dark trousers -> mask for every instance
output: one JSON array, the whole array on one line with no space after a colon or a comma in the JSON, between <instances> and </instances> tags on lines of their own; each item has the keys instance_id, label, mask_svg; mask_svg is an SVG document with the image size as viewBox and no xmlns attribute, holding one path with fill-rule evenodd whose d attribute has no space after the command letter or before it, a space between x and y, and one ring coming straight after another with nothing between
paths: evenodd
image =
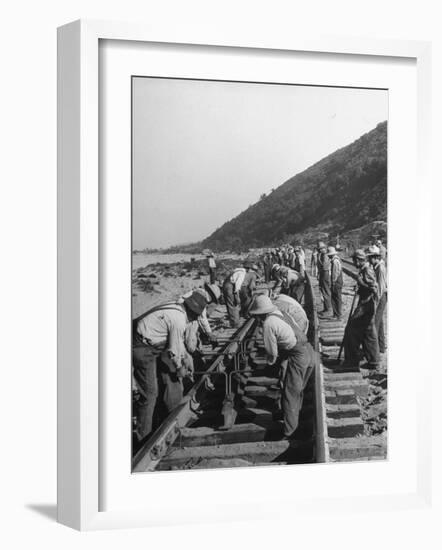
<instances>
[{"instance_id":1,"label":"dark trousers","mask_svg":"<svg viewBox=\"0 0 442 550\"><path fill-rule=\"evenodd\" d=\"M344 343L345 363L347 367L354 368L359 368L361 345L363 354L370 366L374 367L378 365L380 361L378 338L375 323L375 305L373 300L363 303L359 303L347 325L344 336Z\"/></svg>"},{"instance_id":2,"label":"dark trousers","mask_svg":"<svg viewBox=\"0 0 442 550\"><path fill-rule=\"evenodd\" d=\"M223 294L229 320L231 327L235 328L239 326L240 319L239 318L239 305L237 302L236 297L234 293L234 286L230 281L225 281L223 287Z\"/></svg>"},{"instance_id":3,"label":"dark trousers","mask_svg":"<svg viewBox=\"0 0 442 550\"><path fill-rule=\"evenodd\" d=\"M239 293L241 306L241 310L240 313L242 317L247 318L249 317L249 311L253 298L252 293L249 288L241 288Z\"/></svg>"},{"instance_id":4,"label":"dark trousers","mask_svg":"<svg viewBox=\"0 0 442 550\"><path fill-rule=\"evenodd\" d=\"M270 282L271 278L271 265L266 263L264 263L264 275L265 281L266 283Z\"/></svg>"},{"instance_id":5,"label":"dark trousers","mask_svg":"<svg viewBox=\"0 0 442 550\"><path fill-rule=\"evenodd\" d=\"M299 414L302 407L304 391L315 365L316 359L316 355L310 343L296 345L295 348L282 357L287 360L286 364L282 387L281 406L283 414L284 428L284 436L291 437L297 428L299 423Z\"/></svg>"},{"instance_id":6,"label":"dark trousers","mask_svg":"<svg viewBox=\"0 0 442 550\"><path fill-rule=\"evenodd\" d=\"M305 290L305 284L304 280L300 279L297 282L292 285L289 295L293 298L300 304L304 296Z\"/></svg>"},{"instance_id":7,"label":"dark trousers","mask_svg":"<svg viewBox=\"0 0 442 550\"><path fill-rule=\"evenodd\" d=\"M330 311L332 307L331 304L331 296L330 281L330 277L328 273L319 273L319 286L323 301L324 311Z\"/></svg>"},{"instance_id":8,"label":"dark trousers","mask_svg":"<svg viewBox=\"0 0 442 550\"><path fill-rule=\"evenodd\" d=\"M387 302L387 292L384 292L377 306L375 316L375 325L378 337L379 350L383 354L386 350L386 344L384 328L384 314Z\"/></svg>"},{"instance_id":9,"label":"dark trousers","mask_svg":"<svg viewBox=\"0 0 442 550\"><path fill-rule=\"evenodd\" d=\"M159 405L159 423L179 404L183 397L183 388L181 380L177 377L176 373L171 371L170 367L161 361L160 356L162 352L146 345L142 343L136 343L133 347L133 374L139 390L140 396L136 408L137 428L138 436L142 439L149 435L152 431L154 426L154 412L157 405L158 396L161 389L162 401Z\"/></svg>"},{"instance_id":10,"label":"dark trousers","mask_svg":"<svg viewBox=\"0 0 442 550\"><path fill-rule=\"evenodd\" d=\"M209 267L209 272L210 284L214 284L216 281L216 268L213 268Z\"/></svg>"},{"instance_id":11,"label":"dark trousers","mask_svg":"<svg viewBox=\"0 0 442 550\"><path fill-rule=\"evenodd\" d=\"M342 314L342 284L332 285L331 290L331 303L334 316L340 318Z\"/></svg>"}]
</instances>

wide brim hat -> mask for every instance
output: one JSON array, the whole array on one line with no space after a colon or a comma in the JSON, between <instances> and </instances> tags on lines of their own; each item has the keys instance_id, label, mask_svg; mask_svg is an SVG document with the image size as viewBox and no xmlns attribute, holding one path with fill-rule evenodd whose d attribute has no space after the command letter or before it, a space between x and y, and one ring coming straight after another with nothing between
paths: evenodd
<instances>
[{"instance_id":1,"label":"wide brim hat","mask_svg":"<svg viewBox=\"0 0 442 550\"><path fill-rule=\"evenodd\" d=\"M270 298L266 295L257 295L255 298L249 311L249 315L263 315L271 313L279 310L272 302Z\"/></svg>"},{"instance_id":2,"label":"wide brim hat","mask_svg":"<svg viewBox=\"0 0 442 550\"><path fill-rule=\"evenodd\" d=\"M243 263L243 267L247 269L251 269L253 265L251 261L246 261Z\"/></svg>"},{"instance_id":3,"label":"wide brim hat","mask_svg":"<svg viewBox=\"0 0 442 550\"><path fill-rule=\"evenodd\" d=\"M194 291L190 296L184 299L184 304L192 311L196 314L201 315L207 305L207 300L200 292Z\"/></svg>"},{"instance_id":4,"label":"wide brim hat","mask_svg":"<svg viewBox=\"0 0 442 550\"><path fill-rule=\"evenodd\" d=\"M218 302L221 296L221 290L219 286L217 284L205 283L204 287L207 292L211 298L213 302Z\"/></svg>"},{"instance_id":5,"label":"wide brim hat","mask_svg":"<svg viewBox=\"0 0 442 550\"><path fill-rule=\"evenodd\" d=\"M337 255L337 249L336 251L335 247L328 247L327 254L329 256Z\"/></svg>"},{"instance_id":6,"label":"wide brim hat","mask_svg":"<svg viewBox=\"0 0 442 550\"><path fill-rule=\"evenodd\" d=\"M317 247L319 249L326 248L326 246L325 242L321 241L319 241Z\"/></svg>"},{"instance_id":7,"label":"wide brim hat","mask_svg":"<svg viewBox=\"0 0 442 550\"><path fill-rule=\"evenodd\" d=\"M380 256L380 249L376 246L373 245L369 246L365 253L367 257L368 256Z\"/></svg>"},{"instance_id":8,"label":"wide brim hat","mask_svg":"<svg viewBox=\"0 0 442 550\"><path fill-rule=\"evenodd\" d=\"M353 254L353 259L359 259L364 260L366 259L366 255L364 251L361 249L357 249Z\"/></svg>"}]
</instances>

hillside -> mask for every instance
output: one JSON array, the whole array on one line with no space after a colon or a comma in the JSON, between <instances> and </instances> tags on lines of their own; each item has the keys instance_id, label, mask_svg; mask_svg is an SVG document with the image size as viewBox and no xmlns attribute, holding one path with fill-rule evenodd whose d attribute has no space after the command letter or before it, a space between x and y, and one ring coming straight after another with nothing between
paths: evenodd
<instances>
[{"instance_id":1,"label":"hillside","mask_svg":"<svg viewBox=\"0 0 442 550\"><path fill-rule=\"evenodd\" d=\"M203 241L202 245L215 250L236 249L265 246L293 240L298 237L319 231L331 233L345 233L375 221L387 221L387 122L382 122L374 129L349 145L336 151L302 172L291 178L269 194L218 229Z\"/></svg>"}]
</instances>

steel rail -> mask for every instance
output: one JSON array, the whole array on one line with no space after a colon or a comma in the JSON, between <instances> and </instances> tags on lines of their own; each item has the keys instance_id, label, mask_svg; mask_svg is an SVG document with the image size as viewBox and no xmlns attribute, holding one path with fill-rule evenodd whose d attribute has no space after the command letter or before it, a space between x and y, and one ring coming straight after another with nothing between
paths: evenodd
<instances>
[{"instance_id":1,"label":"steel rail","mask_svg":"<svg viewBox=\"0 0 442 550\"><path fill-rule=\"evenodd\" d=\"M329 462L329 452L327 435L325 397L323 373L319 361L314 370L314 390L315 424L315 441L314 460L318 463ZM305 302L306 310L308 307L309 323L309 339L315 351L319 355L320 351L319 328L319 321L317 312L315 296L310 276L306 272L306 283Z\"/></svg>"},{"instance_id":2,"label":"steel rail","mask_svg":"<svg viewBox=\"0 0 442 550\"><path fill-rule=\"evenodd\" d=\"M203 386L205 379L216 371L223 361L225 356L234 355L241 351L241 344L256 325L256 320L252 318L244 322L242 326L232 337L223 349L212 362L204 373L184 397L182 401L169 415L154 433L138 451L132 459L132 472L144 472L153 471L175 440L179 433L179 429L185 426L191 417L194 410L193 406L197 407L197 393Z\"/></svg>"}]
</instances>

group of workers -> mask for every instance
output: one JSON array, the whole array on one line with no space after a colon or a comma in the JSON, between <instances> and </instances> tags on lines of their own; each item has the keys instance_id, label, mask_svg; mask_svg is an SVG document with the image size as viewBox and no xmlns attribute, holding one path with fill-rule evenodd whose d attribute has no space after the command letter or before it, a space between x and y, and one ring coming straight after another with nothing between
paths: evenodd
<instances>
[{"instance_id":1,"label":"group of workers","mask_svg":"<svg viewBox=\"0 0 442 550\"><path fill-rule=\"evenodd\" d=\"M386 351L386 344L384 328L384 316L387 300L386 248L377 244L369 246L366 250L358 249L353 253L353 262L358 270L357 285L355 297L358 301L355 309L351 313L344 333L344 348L345 358L343 367L352 370L359 368L361 357L361 351L366 360L365 368L375 369L379 366L381 359L380 355Z\"/></svg>"},{"instance_id":2,"label":"group of workers","mask_svg":"<svg viewBox=\"0 0 442 550\"><path fill-rule=\"evenodd\" d=\"M278 367L281 391L281 407L283 415L284 437L291 438L297 429L304 390L319 357L307 340L309 321L302 305L306 281L305 252L301 246L287 245L265 252L260 266L249 260L226 275L221 287L216 283L213 271L214 257L208 255L210 281L200 288L183 295L179 300L160 304L133 321L133 375L139 391L139 396L135 411L137 420L136 430L139 440L145 439L155 428L183 399L183 379L193 375L193 359L201 345L201 339L217 344L207 317L207 305L224 301L230 326L235 328L239 326L241 318L256 317L262 327L264 345L268 359L268 365ZM386 350L383 321L387 297L387 282L384 249L372 244L366 251L359 249L353 254L353 262L358 269L357 290L358 302L348 321L344 338L345 359L343 368L353 369L359 366L361 347L369 368L374 368L380 363L380 354ZM311 272L318 277L324 308L320 316L341 319L343 274L337 249L320 241L312 253ZM267 286L257 293L257 283L262 269Z\"/></svg>"}]
</instances>

